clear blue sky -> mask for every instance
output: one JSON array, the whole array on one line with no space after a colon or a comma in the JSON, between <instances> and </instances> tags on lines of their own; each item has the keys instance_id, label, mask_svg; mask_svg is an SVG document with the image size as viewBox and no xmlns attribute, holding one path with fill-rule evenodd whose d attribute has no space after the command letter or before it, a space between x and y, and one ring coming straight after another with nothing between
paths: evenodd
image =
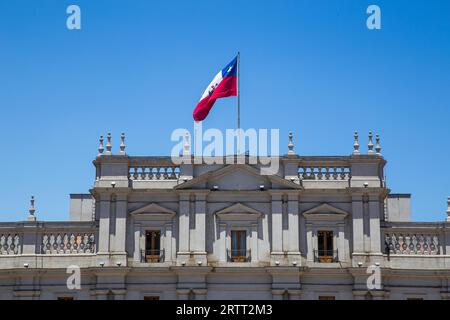
<instances>
[{"instance_id":1,"label":"clear blue sky","mask_svg":"<svg viewBox=\"0 0 450 320\"><path fill-rule=\"evenodd\" d=\"M445 220L446 197L450 194L450 34L450 1L353 0L341 1L117 1L60 0L19 1L0 1L0 103L1 149L0 221L26 220L30 194L35 194L38 219L64 220L68 218L69 194L87 192L94 180L94 168L91 162L97 154L98 135L113 132L113 149L117 151L120 132L126 132L128 153L134 155L167 155L173 146L169 136L174 128L192 128L192 111L206 86L216 73L230 61L239 49L241 53L242 127L247 128L279 128L282 139L286 139L289 129L294 131L296 152L305 155L349 155L352 150L354 129L360 132L362 150L366 151L368 130L381 134L382 152L388 161L386 172L389 186L395 193L412 193L413 220ZM234 128L236 120L236 98L227 98L218 101L203 127ZM366 28L366 9L370 3L380 5L382 12L382 30L372 32ZM82 30L69 31L66 27L66 9L72 3L81 7Z\"/></svg>"}]
</instances>

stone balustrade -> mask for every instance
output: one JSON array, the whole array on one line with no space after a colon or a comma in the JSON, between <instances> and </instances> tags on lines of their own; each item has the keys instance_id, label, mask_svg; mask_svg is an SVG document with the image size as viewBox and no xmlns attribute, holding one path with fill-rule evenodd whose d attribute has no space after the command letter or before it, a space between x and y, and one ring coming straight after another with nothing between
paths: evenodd
<instances>
[{"instance_id":1,"label":"stone balustrade","mask_svg":"<svg viewBox=\"0 0 450 320\"><path fill-rule=\"evenodd\" d=\"M129 167L129 180L134 181L141 181L162 180L177 180L180 174L180 170L179 166L162 166L151 165L147 166L139 166Z\"/></svg>"},{"instance_id":2,"label":"stone balustrade","mask_svg":"<svg viewBox=\"0 0 450 320\"><path fill-rule=\"evenodd\" d=\"M4 258L25 255L40 255L38 256L63 254L67 255L94 254L97 252L98 230L98 225L94 222L52 222L30 221L20 221L18 222L6 222L0 223L0 257Z\"/></svg>"},{"instance_id":3,"label":"stone balustrade","mask_svg":"<svg viewBox=\"0 0 450 320\"><path fill-rule=\"evenodd\" d=\"M15 233L0 233L0 255L15 255L20 254L20 238L19 234Z\"/></svg>"},{"instance_id":4,"label":"stone balustrade","mask_svg":"<svg viewBox=\"0 0 450 320\"><path fill-rule=\"evenodd\" d=\"M351 172L350 167L346 166L300 166L298 169L298 176L300 180L339 180L348 181L351 177Z\"/></svg>"},{"instance_id":5,"label":"stone balustrade","mask_svg":"<svg viewBox=\"0 0 450 320\"><path fill-rule=\"evenodd\" d=\"M42 238L41 254L71 254L92 253L96 253L96 248L95 233L80 233L74 232L66 233L62 232L58 233L54 232L55 233L43 233Z\"/></svg>"},{"instance_id":6,"label":"stone balustrade","mask_svg":"<svg viewBox=\"0 0 450 320\"><path fill-rule=\"evenodd\" d=\"M438 234L408 233L385 233L385 239L386 253L393 254L418 255L440 255L439 245Z\"/></svg>"}]
</instances>

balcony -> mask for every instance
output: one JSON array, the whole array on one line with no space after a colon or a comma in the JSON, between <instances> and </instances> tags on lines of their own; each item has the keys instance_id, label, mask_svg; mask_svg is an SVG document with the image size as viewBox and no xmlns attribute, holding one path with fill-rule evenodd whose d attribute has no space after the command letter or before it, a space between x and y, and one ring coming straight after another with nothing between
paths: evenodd
<instances>
[{"instance_id":1,"label":"balcony","mask_svg":"<svg viewBox=\"0 0 450 320\"><path fill-rule=\"evenodd\" d=\"M153 250L149 249L147 250L141 250L141 262L144 263L157 263L164 262L164 249L159 249Z\"/></svg>"},{"instance_id":2,"label":"balcony","mask_svg":"<svg viewBox=\"0 0 450 320\"><path fill-rule=\"evenodd\" d=\"M339 262L338 255L338 251L337 249L335 250L314 250L314 262L323 263L334 263Z\"/></svg>"},{"instance_id":3,"label":"balcony","mask_svg":"<svg viewBox=\"0 0 450 320\"><path fill-rule=\"evenodd\" d=\"M243 249L234 250L228 249L227 252L227 261L230 262L251 262L251 251L249 250L241 250Z\"/></svg>"}]
</instances>

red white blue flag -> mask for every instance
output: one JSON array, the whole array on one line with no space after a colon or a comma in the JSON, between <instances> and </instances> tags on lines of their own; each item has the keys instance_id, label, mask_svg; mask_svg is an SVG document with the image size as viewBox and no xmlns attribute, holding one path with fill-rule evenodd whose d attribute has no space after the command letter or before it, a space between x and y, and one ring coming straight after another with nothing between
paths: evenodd
<instances>
[{"instance_id":1,"label":"red white blue flag","mask_svg":"<svg viewBox=\"0 0 450 320\"><path fill-rule=\"evenodd\" d=\"M193 113L193 117L195 121L201 121L205 119L213 106L216 100L216 99L220 98L233 96L237 96L237 56L224 68L216 75L212 81L208 86L204 92Z\"/></svg>"}]
</instances>

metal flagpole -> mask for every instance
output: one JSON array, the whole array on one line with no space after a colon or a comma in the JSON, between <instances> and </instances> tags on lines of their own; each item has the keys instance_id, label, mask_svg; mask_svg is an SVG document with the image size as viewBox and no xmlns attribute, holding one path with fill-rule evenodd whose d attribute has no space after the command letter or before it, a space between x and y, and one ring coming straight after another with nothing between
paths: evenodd
<instances>
[{"instance_id":1,"label":"metal flagpole","mask_svg":"<svg viewBox=\"0 0 450 320\"><path fill-rule=\"evenodd\" d=\"M237 122L238 136L237 153L239 156L240 152L240 53L238 50L237 59Z\"/></svg>"}]
</instances>

